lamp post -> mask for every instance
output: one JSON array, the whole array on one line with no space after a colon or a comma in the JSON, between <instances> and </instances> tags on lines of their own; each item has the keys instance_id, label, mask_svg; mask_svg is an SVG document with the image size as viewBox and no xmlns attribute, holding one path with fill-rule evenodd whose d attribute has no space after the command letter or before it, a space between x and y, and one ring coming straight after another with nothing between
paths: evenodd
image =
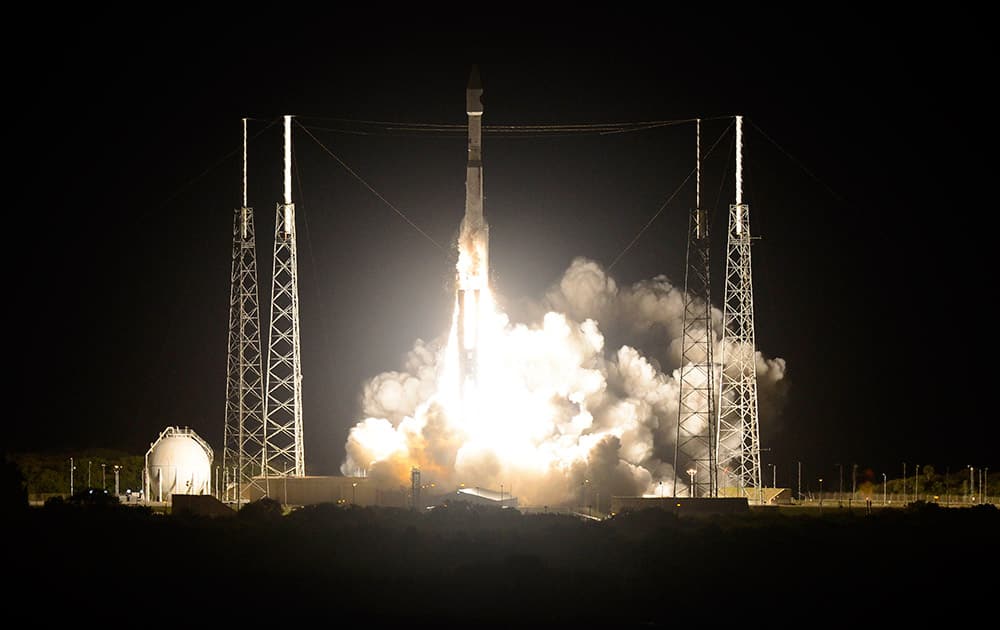
<instances>
[{"instance_id":1,"label":"lamp post","mask_svg":"<svg viewBox=\"0 0 1000 630\"><path fill-rule=\"evenodd\" d=\"M969 494L969 503L972 504L974 497L974 491L973 474L974 470L972 466L968 465L970 473Z\"/></svg>"},{"instance_id":2,"label":"lamp post","mask_svg":"<svg viewBox=\"0 0 1000 630\"><path fill-rule=\"evenodd\" d=\"M904 461L903 466L903 473L902 480L903 484L902 491L903 495L902 502L904 506L906 502L907 497L906 490L906 481L907 477L906 474L906 464Z\"/></svg>"},{"instance_id":3,"label":"lamp post","mask_svg":"<svg viewBox=\"0 0 1000 630\"><path fill-rule=\"evenodd\" d=\"M120 493L119 488L119 472L122 466L115 464L113 468L115 476L115 496L119 496Z\"/></svg>"},{"instance_id":4,"label":"lamp post","mask_svg":"<svg viewBox=\"0 0 1000 630\"><path fill-rule=\"evenodd\" d=\"M695 468L691 468L686 471L690 478L689 496L693 498L695 495L695 476L697 471Z\"/></svg>"},{"instance_id":5,"label":"lamp post","mask_svg":"<svg viewBox=\"0 0 1000 630\"><path fill-rule=\"evenodd\" d=\"M883 471L883 506L885 506L887 501L887 475Z\"/></svg>"},{"instance_id":6,"label":"lamp post","mask_svg":"<svg viewBox=\"0 0 1000 630\"><path fill-rule=\"evenodd\" d=\"M356 493L357 483L356 481L352 483L352 505L356 505Z\"/></svg>"},{"instance_id":7,"label":"lamp post","mask_svg":"<svg viewBox=\"0 0 1000 630\"><path fill-rule=\"evenodd\" d=\"M919 501L919 465L915 465L914 470L914 478L915 482L914 485L914 501Z\"/></svg>"},{"instance_id":8,"label":"lamp post","mask_svg":"<svg viewBox=\"0 0 1000 630\"><path fill-rule=\"evenodd\" d=\"M950 467L946 467L946 473L944 478L945 494L945 504L948 505L950 504Z\"/></svg>"},{"instance_id":9,"label":"lamp post","mask_svg":"<svg viewBox=\"0 0 1000 630\"><path fill-rule=\"evenodd\" d=\"M852 465L852 500L856 494L856 486L857 470L858 466L856 463Z\"/></svg>"},{"instance_id":10,"label":"lamp post","mask_svg":"<svg viewBox=\"0 0 1000 630\"><path fill-rule=\"evenodd\" d=\"M988 494L989 490L988 483L988 467L984 467L983 472L983 487L981 490L981 494L983 498L983 503L988 503Z\"/></svg>"},{"instance_id":11,"label":"lamp post","mask_svg":"<svg viewBox=\"0 0 1000 630\"><path fill-rule=\"evenodd\" d=\"M663 484L662 480L658 482L659 490L659 495L661 499L663 496Z\"/></svg>"},{"instance_id":12,"label":"lamp post","mask_svg":"<svg viewBox=\"0 0 1000 630\"><path fill-rule=\"evenodd\" d=\"M843 463L838 464L839 470L839 480L838 501L838 505L842 507L843 482Z\"/></svg>"},{"instance_id":13,"label":"lamp post","mask_svg":"<svg viewBox=\"0 0 1000 630\"><path fill-rule=\"evenodd\" d=\"M102 489L106 490L106 463L101 463L102 473Z\"/></svg>"},{"instance_id":14,"label":"lamp post","mask_svg":"<svg viewBox=\"0 0 1000 630\"><path fill-rule=\"evenodd\" d=\"M798 501L802 501L801 484L802 462L800 460L798 463Z\"/></svg>"},{"instance_id":15,"label":"lamp post","mask_svg":"<svg viewBox=\"0 0 1000 630\"><path fill-rule=\"evenodd\" d=\"M75 469L74 458L70 457L70 496L72 497L74 493L74 473Z\"/></svg>"},{"instance_id":16,"label":"lamp post","mask_svg":"<svg viewBox=\"0 0 1000 630\"><path fill-rule=\"evenodd\" d=\"M823 478L819 478L818 480L819 484L819 506L822 507L823 497Z\"/></svg>"},{"instance_id":17,"label":"lamp post","mask_svg":"<svg viewBox=\"0 0 1000 630\"><path fill-rule=\"evenodd\" d=\"M92 461L88 460L88 489L92 487L91 478L91 469ZM970 474L970 481L971 479L971 472Z\"/></svg>"}]
</instances>

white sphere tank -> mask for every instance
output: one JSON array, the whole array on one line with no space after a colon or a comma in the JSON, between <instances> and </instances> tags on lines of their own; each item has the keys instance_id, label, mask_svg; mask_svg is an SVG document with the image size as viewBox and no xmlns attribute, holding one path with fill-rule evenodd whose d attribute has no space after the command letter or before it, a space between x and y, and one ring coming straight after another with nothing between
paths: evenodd
<instances>
[{"instance_id":1,"label":"white sphere tank","mask_svg":"<svg viewBox=\"0 0 1000 630\"><path fill-rule=\"evenodd\" d=\"M146 496L149 501L170 502L172 494L211 494L211 469L213 458L213 452L210 446L192 430L186 427L167 427L152 445L146 455Z\"/></svg>"}]
</instances>

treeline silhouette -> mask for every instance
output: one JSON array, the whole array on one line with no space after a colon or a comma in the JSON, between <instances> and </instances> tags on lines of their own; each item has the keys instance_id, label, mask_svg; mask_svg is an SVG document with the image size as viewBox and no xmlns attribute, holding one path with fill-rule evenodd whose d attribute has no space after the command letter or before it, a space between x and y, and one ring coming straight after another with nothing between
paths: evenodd
<instances>
[{"instance_id":1,"label":"treeline silhouette","mask_svg":"<svg viewBox=\"0 0 1000 630\"><path fill-rule=\"evenodd\" d=\"M803 615L830 616L834 611L864 619L924 619L939 612L954 620L980 609L995 582L1000 511L991 506L947 509L925 503L867 514L832 508L819 514L786 515L773 510L721 517L679 517L656 509L624 514L602 521L585 521L566 514L522 514L515 510L453 504L428 511L321 504L284 513L270 498L248 505L233 518L166 515L100 498L50 501L43 507L10 511L7 519L15 549L7 572L13 579L13 609L45 621L127 612L139 624L145 619L208 622L286 623L315 620L327 625L348 621L369 624L399 622L407 627L538 626L664 626L695 621L719 626L742 622L748 614L763 619Z\"/></svg>"}]
</instances>

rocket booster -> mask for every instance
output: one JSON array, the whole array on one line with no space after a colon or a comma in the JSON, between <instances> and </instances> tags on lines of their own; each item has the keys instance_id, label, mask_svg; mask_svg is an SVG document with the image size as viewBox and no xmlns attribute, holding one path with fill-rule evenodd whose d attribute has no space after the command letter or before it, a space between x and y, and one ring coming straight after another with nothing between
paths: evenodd
<instances>
[{"instance_id":1,"label":"rocket booster","mask_svg":"<svg viewBox=\"0 0 1000 630\"><path fill-rule=\"evenodd\" d=\"M460 282L461 288L470 289L483 289L488 279L488 225L484 219L483 198L482 131L483 106L481 100L483 91L478 71L474 65L466 91L466 100L468 120L468 147L465 214L460 229L461 249L471 256Z\"/></svg>"},{"instance_id":2,"label":"rocket booster","mask_svg":"<svg viewBox=\"0 0 1000 630\"><path fill-rule=\"evenodd\" d=\"M488 236L489 227L484 217L483 200L482 125L483 106L481 99L483 90L478 70L474 65L466 90L466 109L468 117L468 148L465 213L460 227L457 293L460 389L464 389L467 379L475 382L478 359L476 351L481 297L481 292L487 288L489 275L488 256L489 241Z\"/></svg>"}]
</instances>

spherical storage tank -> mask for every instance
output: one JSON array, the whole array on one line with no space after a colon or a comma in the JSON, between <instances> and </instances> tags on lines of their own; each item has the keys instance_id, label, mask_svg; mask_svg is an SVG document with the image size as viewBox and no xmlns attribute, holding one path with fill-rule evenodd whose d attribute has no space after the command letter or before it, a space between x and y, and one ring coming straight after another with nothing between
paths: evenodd
<instances>
[{"instance_id":1,"label":"spherical storage tank","mask_svg":"<svg viewBox=\"0 0 1000 630\"><path fill-rule=\"evenodd\" d=\"M211 494L211 469L213 458L213 452L210 446L192 430L186 427L167 427L152 445L146 455L146 500L157 501L171 501L172 494Z\"/></svg>"}]
</instances>

